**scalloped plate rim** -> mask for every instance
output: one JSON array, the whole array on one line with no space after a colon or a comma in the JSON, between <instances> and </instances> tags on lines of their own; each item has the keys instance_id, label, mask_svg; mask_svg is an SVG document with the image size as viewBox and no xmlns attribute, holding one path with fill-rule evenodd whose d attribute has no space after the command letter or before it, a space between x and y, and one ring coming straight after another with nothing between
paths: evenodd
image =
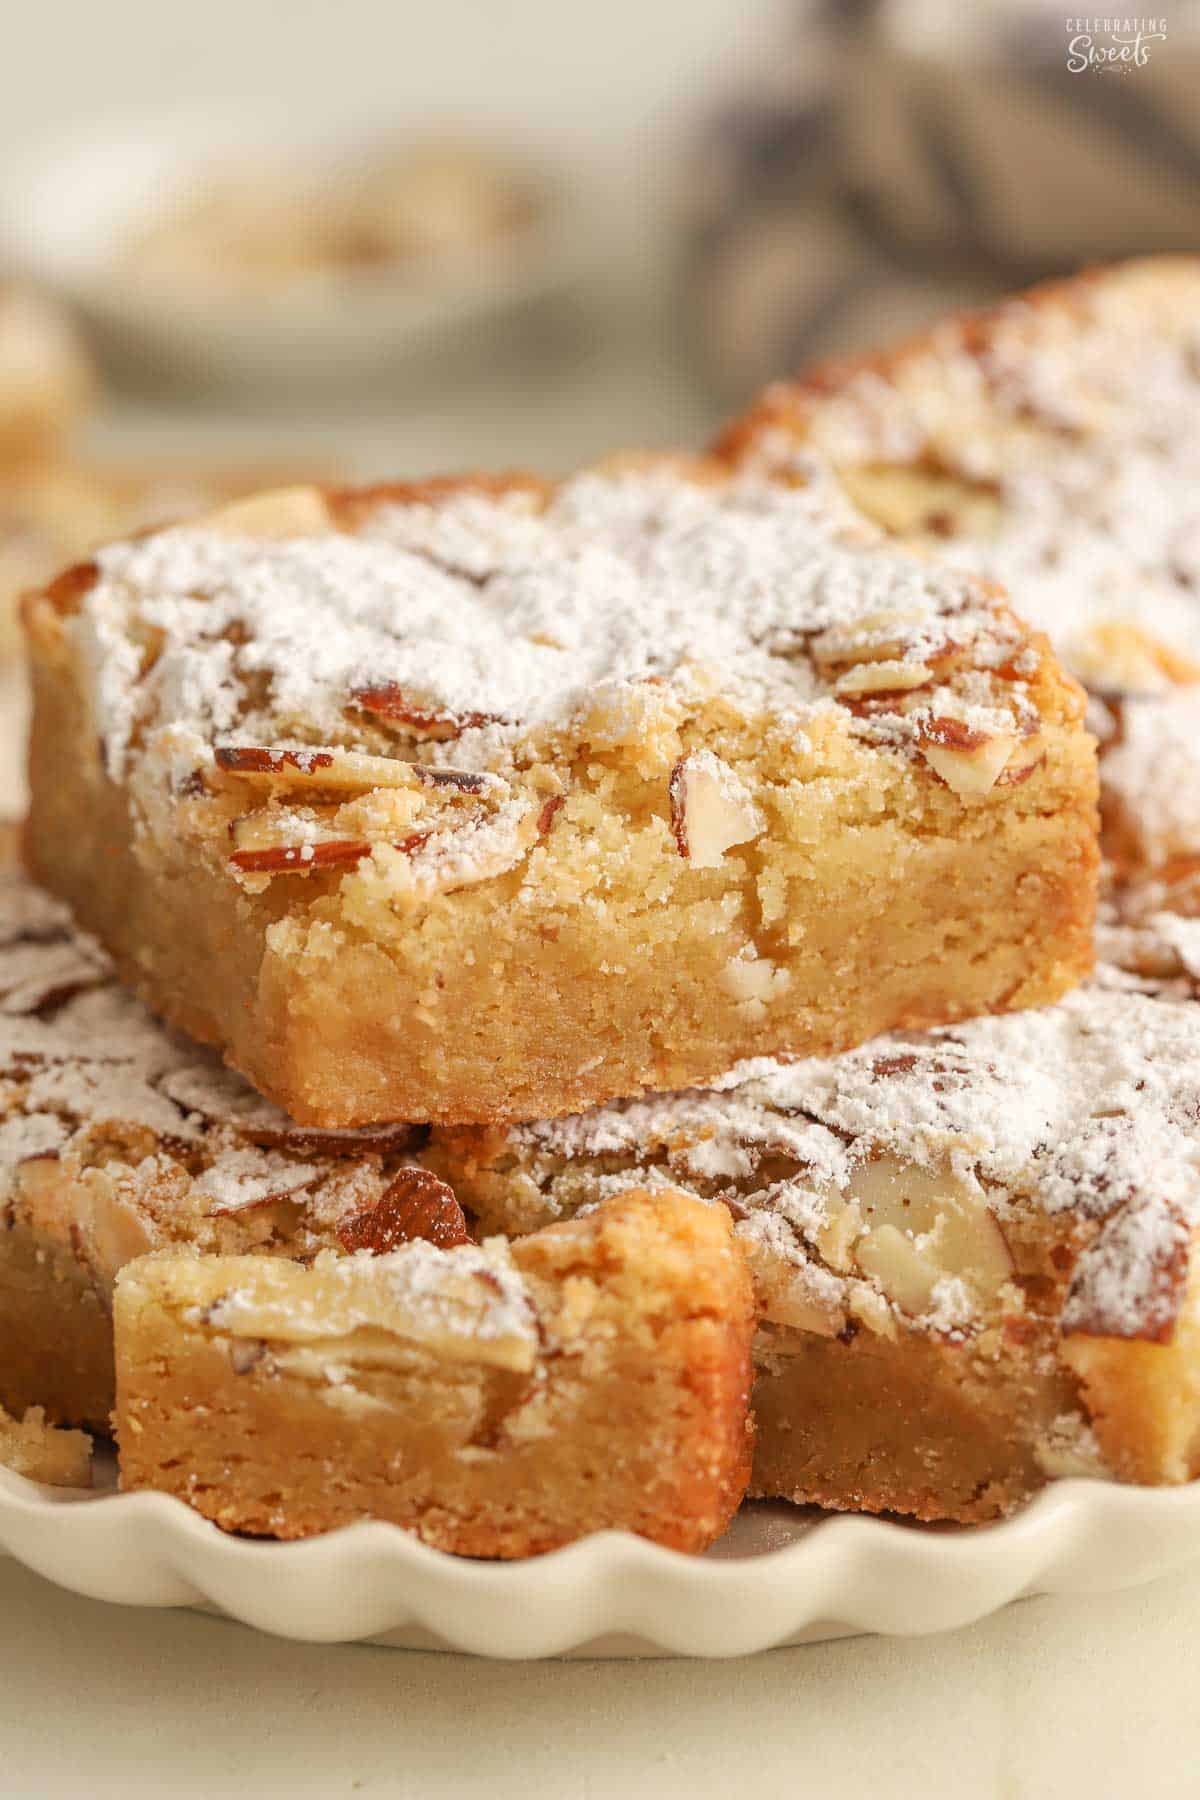
<instances>
[{"instance_id":1,"label":"scalloped plate rim","mask_svg":"<svg viewBox=\"0 0 1200 1800\"><path fill-rule=\"evenodd\" d=\"M913 1636L967 1624L1026 1594L1101 1592L1150 1580L1200 1556L1200 1482L1172 1489L1145 1489L1086 1479L1058 1480L1010 1519L975 1527L927 1527L851 1514L797 1517L807 1527L795 1542L756 1553L692 1557L617 1531L603 1531L540 1557L509 1564L455 1558L382 1521L363 1521L318 1537L280 1545L230 1537L173 1496L151 1493L86 1496L43 1488L0 1471L0 1550L71 1591L134 1606L203 1605L265 1631L307 1642L400 1641L413 1629L449 1649L512 1659L570 1654L612 1637L659 1654L728 1657L850 1630Z\"/></svg>"}]
</instances>

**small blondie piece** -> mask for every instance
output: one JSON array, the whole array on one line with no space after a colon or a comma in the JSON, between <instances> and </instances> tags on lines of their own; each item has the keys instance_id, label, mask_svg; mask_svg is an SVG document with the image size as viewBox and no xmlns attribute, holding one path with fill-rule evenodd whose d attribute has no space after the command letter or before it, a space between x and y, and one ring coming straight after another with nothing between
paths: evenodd
<instances>
[{"instance_id":1,"label":"small blondie piece","mask_svg":"<svg viewBox=\"0 0 1200 1800\"><path fill-rule=\"evenodd\" d=\"M615 465L555 485L513 478L340 492L310 488L259 497L183 528L108 548L26 603L36 689L28 850L33 869L114 952L123 975L168 1020L210 1044L296 1119L334 1129L394 1118L459 1123L552 1116L610 1099L714 1078L746 1054L843 1050L883 1030L1044 1003L1068 989L1090 966L1095 866L1095 767L1078 689L987 582L927 565L862 522L816 461L775 482L663 459Z\"/></svg>"},{"instance_id":2,"label":"small blondie piece","mask_svg":"<svg viewBox=\"0 0 1200 1800\"><path fill-rule=\"evenodd\" d=\"M41 1408L30 1408L21 1420L14 1419L0 1407L0 1465L31 1481L53 1487L86 1488L91 1486L92 1476L91 1466L92 1440L83 1431L59 1429L48 1424Z\"/></svg>"},{"instance_id":3,"label":"small blondie piece","mask_svg":"<svg viewBox=\"0 0 1200 1800\"><path fill-rule=\"evenodd\" d=\"M631 1184L685 1189L729 1208L756 1280L764 1318L755 1348L758 1441L751 1493L834 1507L974 1522L1009 1512L1054 1475L1095 1474L1148 1485L1185 1482L1200 1473L1200 922L1168 915L1114 916L1101 935L1107 957L1094 980L1052 1008L880 1041L838 1059L749 1062L713 1091L692 1091L515 1129L437 1134L424 1155L486 1229L537 1230Z\"/></svg>"},{"instance_id":4,"label":"small blondie piece","mask_svg":"<svg viewBox=\"0 0 1200 1800\"><path fill-rule=\"evenodd\" d=\"M826 366L768 389L747 417L727 428L718 450L736 466L787 477L796 454L828 457L846 491L863 512L901 540L1006 585L1024 617L1049 635L1061 658L1093 695L1091 720L1102 745L1101 777L1106 849L1123 874L1174 880L1200 861L1200 258L1159 256L1049 284L983 312L947 318L910 344L853 362Z\"/></svg>"},{"instance_id":5,"label":"small blondie piece","mask_svg":"<svg viewBox=\"0 0 1200 1800\"><path fill-rule=\"evenodd\" d=\"M725 1529L746 1488L751 1447L747 1412L754 1319L751 1284L726 1215L685 1195L647 1196L631 1191L586 1215L509 1245L500 1240L443 1250L424 1242L381 1255L319 1256L311 1267L259 1257L147 1257L124 1270L116 1289L117 1420L122 1486L171 1492L228 1530L285 1538L303 1537L367 1518L392 1521L439 1549L480 1557L519 1557L545 1552L598 1529L623 1528L679 1550L701 1550Z\"/></svg>"},{"instance_id":6,"label":"small blondie piece","mask_svg":"<svg viewBox=\"0 0 1200 1800\"><path fill-rule=\"evenodd\" d=\"M118 984L105 952L73 927L67 908L19 875L0 875L0 1404L17 1415L39 1405L50 1419L107 1430L113 1400L112 1289L117 1270L134 1257L167 1248L311 1258L321 1251L382 1247L419 1235L443 1243L466 1240L465 1221L452 1196L408 1158L415 1134L404 1126L342 1134L301 1129L222 1066L212 1053L173 1036Z\"/></svg>"}]
</instances>

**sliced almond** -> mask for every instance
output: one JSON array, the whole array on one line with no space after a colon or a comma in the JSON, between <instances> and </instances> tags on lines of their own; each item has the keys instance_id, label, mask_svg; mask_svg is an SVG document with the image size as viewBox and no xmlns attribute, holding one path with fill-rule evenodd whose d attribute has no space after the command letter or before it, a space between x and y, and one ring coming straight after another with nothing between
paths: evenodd
<instances>
[{"instance_id":1,"label":"sliced almond","mask_svg":"<svg viewBox=\"0 0 1200 1800\"><path fill-rule=\"evenodd\" d=\"M672 827L679 853L699 869L718 867L727 849L757 837L765 828L765 821L747 786L732 768L707 749L685 755L675 765L668 784Z\"/></svg>"},{"instance_id":2,"label":"sliced almond","mask_svg":"<svg viewBox=\"0 0 1200 1800\"><path fill-rule=\"evenodd\" d=\"M339 835L334 824L337 807L306 809L299 821L295 813L281 813L269 807L233 820L229 828L234 847L229 859L231 866L244 874L307 874L316 869L352 866L371 853L373 842L365 837ZM429 839L429 830L410 833L392 847L411 855ZM305 836L296 834L303 827Z\"/></svg>"},{"instance_id":3,"label":"sliced almond","mask_svg":"<svg viewBox=\"0 0 1200 1800\"><path fill-rule=\"evenodd\" d=\"M995 786L1019 741L1016 734L998 733L968 747L962 748L939 742L922 740L919 745L920 752L931 769L959 798L970 799L983 797Z\"/></svg>"},{"instance_id":4,"label":"sliced almond","mask_svg":"<svg viewBox=\"0 0 1200 1800\"><path fill-rule=\"evenodd\" d=\"M907 691L922 687L933 678L933 670L924 662L885 660L866 661L847 670L836 679L834 690L838 696L857 696L871 693Z\"/></svg>"},{"instance_id":5,"label":"sliced almond","mask_svg":"<svg viewBox=\"0 0 1200 1800\"><path fill-rule=\"evenodd\" d=\"M1045 764L1046 754L1036 739L1028 744L1022 744L1005 765L995 785L1000 786L1018 786L1033 776L1036 771Z\"/></svg>"},{"instance_id":6,"label":"sliced almond","mask_svg":"<svg viewBox=\"0 0 1200 1800\"><path fill-rule=\"evenodd\" d=\"M246 874L306 874L314 870L353 866L370 854L375 846L364 840L327 840L319 842L296 845L280 845L262 849L235 851L228 859L234 867ZM417 833L391 847L406 854L411 854L428 840L430 833Z\"/></svg>"},{"instance_id":7,"label":"sliced almond","mask_svg":"<svg viewBox=\"0 0 1200 1800\"><path fill-rule=\"evenodd\" d=\"M449 740L461 735L464 731L503 721L498 716L478 711L455 712L435 707L408 693L393 681L385 681L352 689L349 704L375 718L404 727L409 736L429 740Z\"/></svg>"},{"instance_id":8,"label":"sliced almond","mask_svg":"<svg viewBox=\"0 0 1200 1800\"><path fill-rule=\"evenodd\" d=\"M409 788L425 784L413 764L398 758L380 757L338 748L278 749L260 746L217 746L214 753L217 768L223 773L235 776L257 785L292 788L309 786L316 789L363 793L382 787Z\"/></svg>"},{"instance_id":9,"label":"sliced almond","mask_svg":"<svg viewBox=\"0 0 1200 1800\"><path fill-rule=\"evenodd\" d=\"M452 1189L424 1168L415 1166L401 1170L376 1205L345 1220L338 1229L338 1240L349 1253L367 1249L374 1255L387 1253L410 1241L423 1240L445 1249L471 1242L463 1212Z\"/></svg>"},{"instance_id":10,"label":"sliced almond","mask_svg":"<svg viewBox=\"0 0 1200 1800\"><path fill-rule=\"evenodd\" d=\"M361 1156L367 1153L394 1154L412 1150L421 1140L425 1127L405 1123L364 1127L343 1131L331 1129L301 1127L290 1122L282 1129L252 1123L241 1128L243 1136L261 1148L286 1150L298 1154L318 1154L331 1157Z\"/></svg>"},{"instance_id":11,"label":"sliced almond","mask_svg":"<svg viewBox=\"0 0 1200 1800\"><path fill-rule=\"evenodd\" d=\"M797 1269L752 1234L739 1231L738 1235L765 1319L774 1325L829 1338L837 1337L847 1324L845 1312L831 1282L827 1292L820 1279L820 1272L811 1266Z\"/></svg>"},{"instance_id":12,"label":"sliced almond","mask_svg":"<svg viewBox=\"0 0 1200 1800\"><path fill-rule=\"evenodd\" d=\"M1151 1218L1145 1205L1131 1202L1112 1214L1075 1267L1061 1319L1067 1350L1074 1339L1106 1338L1168 1344L1173 1341L1187 1298L1193 1239L1182 1211L1175 1205L1167 1205L1159 1218ZM1124 1271L1124 1279L1112 1280L1113 1269Z\"/></svg>"}]
</instances>

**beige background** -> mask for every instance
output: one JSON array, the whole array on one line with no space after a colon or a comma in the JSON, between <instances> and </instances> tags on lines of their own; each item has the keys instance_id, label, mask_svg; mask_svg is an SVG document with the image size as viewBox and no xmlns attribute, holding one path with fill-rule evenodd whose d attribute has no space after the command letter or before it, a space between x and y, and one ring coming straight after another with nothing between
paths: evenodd
<instances>
[{"instance_id":1,"label":"beige background","mask_svg":"<svg viewBox=\"0 0 1200 1800\"><path fill-rule=\"evenodd\" d=\"M284 1644L199 1615L126 1612L69 1597L0 1559L0 1793L6 1796L385 1795L474 1800L805 1795L1110 1799L1200 1794L1200 1709L1196 1681L1200 1572L1114 1598L1028 1602L968 1631L938 1640L842 1642L729 1663L487 1665L450 1657ZM772 6L741 0L346 0L60 1L5 8L0 73L0 150L84 116L191 99L291 92L299 106L337 117L349 104L406 118L461 116L531 132L580 160L622 198L616 260L650 269L672 145L696 97L760 59ZM563 466L616 442L695 441L712 416L679 354L664 288L618 280L604 326L553 374L494 370L368 421L297 419L286 426L122 404L96 434L115 448L296 444L347 458L366 474L493 461ZM11 727L0 770L4 801L19 791Z\"/></svg>"}]
</instances>

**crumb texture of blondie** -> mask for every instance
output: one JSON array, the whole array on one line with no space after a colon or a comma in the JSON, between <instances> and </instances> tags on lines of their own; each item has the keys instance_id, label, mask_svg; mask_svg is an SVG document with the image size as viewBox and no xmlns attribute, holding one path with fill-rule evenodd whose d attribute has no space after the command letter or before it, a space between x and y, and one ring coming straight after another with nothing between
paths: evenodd
<instances>
[{"instance_id":1,"label":"crumb texture of blondie","mask_svg":"<svg viewBox=\"0 0 1200 1800\"><path fill-rule=\"evenodd\" d=\"M1200 754L1196 729L1200 665L1200 258L1159 256L1037 288L986 312L945 319L913 343L857 362L826 366L768 389L751 413L726 431L720 449L734 464L786 476L795 455L826 454L855 504L890 533L1007 586L1021 614L1051 638L1064 662L1093 692L1092 722L1103 744L1106 847L1128 869L1168 867L1181 856L1200 860Z\"/></svg>"},{"instance_id":2,"label":"crumb texture of blondie","mask_svg":"<svg viewBox=\"0 0 1200 1800\"><path fill-rule=\"evenodd\" d=\"M60 1429L48 1424L41 1408L29 1408L19 1421L0 1408L0 1465L31 1481L53 1487L84 1488L91 1486L91 1439L82 1431Z\"/></svg>"},{"instance_id":3,"label":"crumb texture of blondie","mask_svg":"<svg viewBox=\"0 0 1200 1800\"><path fill-rule=\"evenodd\" d=\"M763 1319L756 1346L758 1439L753 1491L829 1506L971 1520L1009 1511L1055 1473L1102 1473L1149 1483L1185 1481L1200 1471L1200 1288L1196 1252L1200 1222L1200 1034L1198 921L1161 913L1124 921L1110 908L1100 941L1107 960L1092 981L1051 1008L883 1039L839 1058L747 1062L711 1091L693 1090L505 1130L437 1132L423 1155L487 1230L535 1231L626 1187L683 1188L729 1209L756 1282Z\"/></svg>"},{"instance_id":4,"label":"crumb texture of blondie","mask_svg":"<svg viewBox=\"0 0 1200 1800\"><path fill-rule=\"evenodd\" d=\"M616 1096L710 1079L745 1054L844 1049L882 1030L1052 1000L1087 970L1094 899L1094 758L1077 689L987 582L897 550L855 516L826 470L812 459L781 482L664 460L605 468L554 486L516 478L349 492L302 488L237 504L193 526L110 547L26 605L36 687L29 852L35 873L69 901L156 1010L210 1043L299 1120L334 1127L399 1117L454 1122L556 1115Z\"/></svg>"},{"instance_id":5,"label":"crumb texture of blondie","mask_svg":"<svg viewBox=\"0 0 1200 1800\"><path fill-rule=\"evenodd\" d=\"M474 1556L513 1557L544 1552L601 1528L623 1528L682 1550L700 1550L722 1532L745 1491L752 1445L747 1413L754 1314L751 1285L726 1215L685 1195L627 1193L589 1214L508 1246L501 1240L443 1250L424 1242L378 1256L319 1257L310 1268L263 1258L146 1257L124 1270L116 1289L117 1425L123 1486L172 1492L227 1529L292 1539L363 1518L390 1519L437 1548Z\"/></svg>"}]
</instances>

